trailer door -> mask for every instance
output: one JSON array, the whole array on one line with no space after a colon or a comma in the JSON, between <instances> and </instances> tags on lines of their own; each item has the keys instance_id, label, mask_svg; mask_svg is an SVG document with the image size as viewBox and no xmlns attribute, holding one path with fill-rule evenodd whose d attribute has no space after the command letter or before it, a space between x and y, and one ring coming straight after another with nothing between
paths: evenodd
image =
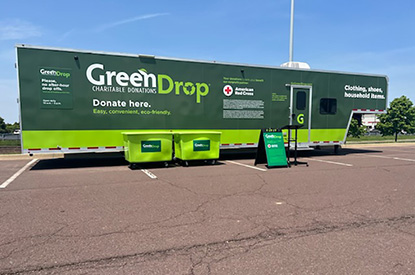
<instances>
[{"instance_id":1,"label":"trailer door","mask_svg":"<svg viewBox=\"0 0 415 275\"><path fill-rule=\"evenodd\" d=\"M302 130L307 129L306 137L303 135L299 136L298 142L310 142L311 117L311 111L312 87L310 86L295 85L291 85L290 100L290 125L303 125Z\"/></svg>"}]
</instances>

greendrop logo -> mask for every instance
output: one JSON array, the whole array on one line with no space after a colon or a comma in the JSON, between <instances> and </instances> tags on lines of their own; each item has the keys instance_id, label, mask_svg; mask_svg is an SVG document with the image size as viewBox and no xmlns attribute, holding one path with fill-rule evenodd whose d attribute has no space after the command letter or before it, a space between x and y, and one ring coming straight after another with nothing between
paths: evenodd
<instances>
[{"instance_id":1,"label":"greendrop logo","mask_svg":"<svg viewBox=\"0 0 415 275\"><path fill-rule=\"evenodd\" d=\"M43 69L43 68L39 70L39 71L41 75L61 77L69 78L71 75L71 74L67 72L63 72L56 70L51 70Z\"/></svg>"},{"instance_id":2,"label":"greendrop logo","mask_svg":"<svg viewBox=\"0 0 415 275\"><path fill-rule=\"evenodd\" d=\"M196 102L200 103L202 97L207 96L209 92L209 85L205 83L195 83L188 81L175 81L169 76L165 74L160 74L156 75L151 73L147 73L144 68L130 74L122 71L118 72L114 71L105 71L105 68L103 64L96 63L89 66L86 71L86 77L91 84L99 86L108 86L117 85L123 87L131 86L138 88L150 88L154 89L154 94L157 90L159 94L169 94L174 90L175 95L179 95L182 93L188 96L196 95Z\"/></svg>"},{"instance_id":3,"label":"greendrop logo","mask_svg":"<svg viewBox=\"0 0 415 275\"><path fill-rule=\"evenodd\" d=\"M150 144L143 144L143 146L142 144L143 148L154 149L159 149L160 147L160 145Z\"/></svg>"},{"instance_id":4,"label":"greendrop logo","mask_svg":"<svg viewBox=\"0 0 415 275\"><path fill-rule=\"evenodd\" d=\"M195 143L194 146L200 148L208 148L209 146L209 144L201 143Z\"/></svg>"},{"instance_id":5,"label":"greendrop logo","mask_svg":"<svg viewBox=\"0 0 415 275\"><path fill-rule=\"evenodd\" d=\"M209 151L210 149L210 140L194 140L193 143L193 150L196 151Z\"/></svg>"},{"instance_id":6,"label":"greendrop logo","mask_svg":"<svg viewBox=\"0 0 415 275\"><path fill-rule=\"evenodd\" d=\"M143 141L145 140L141 141L141 151L144 153L150 153L157 152L161 152L161 142L160 140L148 141Z\"/></svg>"}]
</instances>

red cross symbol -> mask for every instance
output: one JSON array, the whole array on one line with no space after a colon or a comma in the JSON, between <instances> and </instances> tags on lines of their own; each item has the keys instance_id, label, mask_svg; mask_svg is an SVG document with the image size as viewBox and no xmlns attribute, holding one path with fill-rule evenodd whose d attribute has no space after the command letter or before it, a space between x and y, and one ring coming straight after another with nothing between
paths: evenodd
<instances>
[{"instance_id":1,"label":"red cross symbol","mask_svg":"<svg viewBox=\"0 0 415 275\"><path fill-rule=\"evenodd\" d=\"M232 87L230 85L226 85L223 90L224 94L227 96L228 96L232 95L233 91Z\"/></svg>"}]
</instances>

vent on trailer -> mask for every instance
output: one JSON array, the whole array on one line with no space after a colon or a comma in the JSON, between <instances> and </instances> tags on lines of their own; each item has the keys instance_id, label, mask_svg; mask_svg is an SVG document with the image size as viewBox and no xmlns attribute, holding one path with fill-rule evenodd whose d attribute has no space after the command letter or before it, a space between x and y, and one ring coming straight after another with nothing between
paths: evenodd
<instances>
[{"instance_id":1,"label":"vent on trailer","mask_svg":"<svg viewBox=\"0 0 415 275\"><path fill-rule=\"evenodd\" d=\"M281 63L281 67L291 68L302 69L308 69L312 68L307 63L303 62L287 62L282 64Z\"/></svg>"}]
</instances>

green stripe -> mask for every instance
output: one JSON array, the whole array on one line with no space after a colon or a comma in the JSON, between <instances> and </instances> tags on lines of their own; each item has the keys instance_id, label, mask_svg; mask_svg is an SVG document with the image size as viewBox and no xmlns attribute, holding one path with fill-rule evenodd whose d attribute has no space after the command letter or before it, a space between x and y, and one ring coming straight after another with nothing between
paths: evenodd
<instances>
[{"instance_id":1,"label":"green stripe","mask_svg":"<svg viewBox=\"0 0 415 275\"><path fill-rule=\"evenodd\" d=\"M123 146L123 139L122 132L166 132L166 130L78 130L69 130L65 131L22 131L23 149L50 148L54 148L59 147L63 148L76 147L94 147L117 146ZM176 130L173 132L194 132L217 131L222 133L221 138L221 144L254 143L258 143L260 130L218 130L211 129L207 130ZM311 142L316 141L343 141L346 129L313 129L311 132ZM308 130L298 130L299 139L298 142L308 142ZM286 140L287 135L284 135Z\"/></svg>"}]
</instances>

